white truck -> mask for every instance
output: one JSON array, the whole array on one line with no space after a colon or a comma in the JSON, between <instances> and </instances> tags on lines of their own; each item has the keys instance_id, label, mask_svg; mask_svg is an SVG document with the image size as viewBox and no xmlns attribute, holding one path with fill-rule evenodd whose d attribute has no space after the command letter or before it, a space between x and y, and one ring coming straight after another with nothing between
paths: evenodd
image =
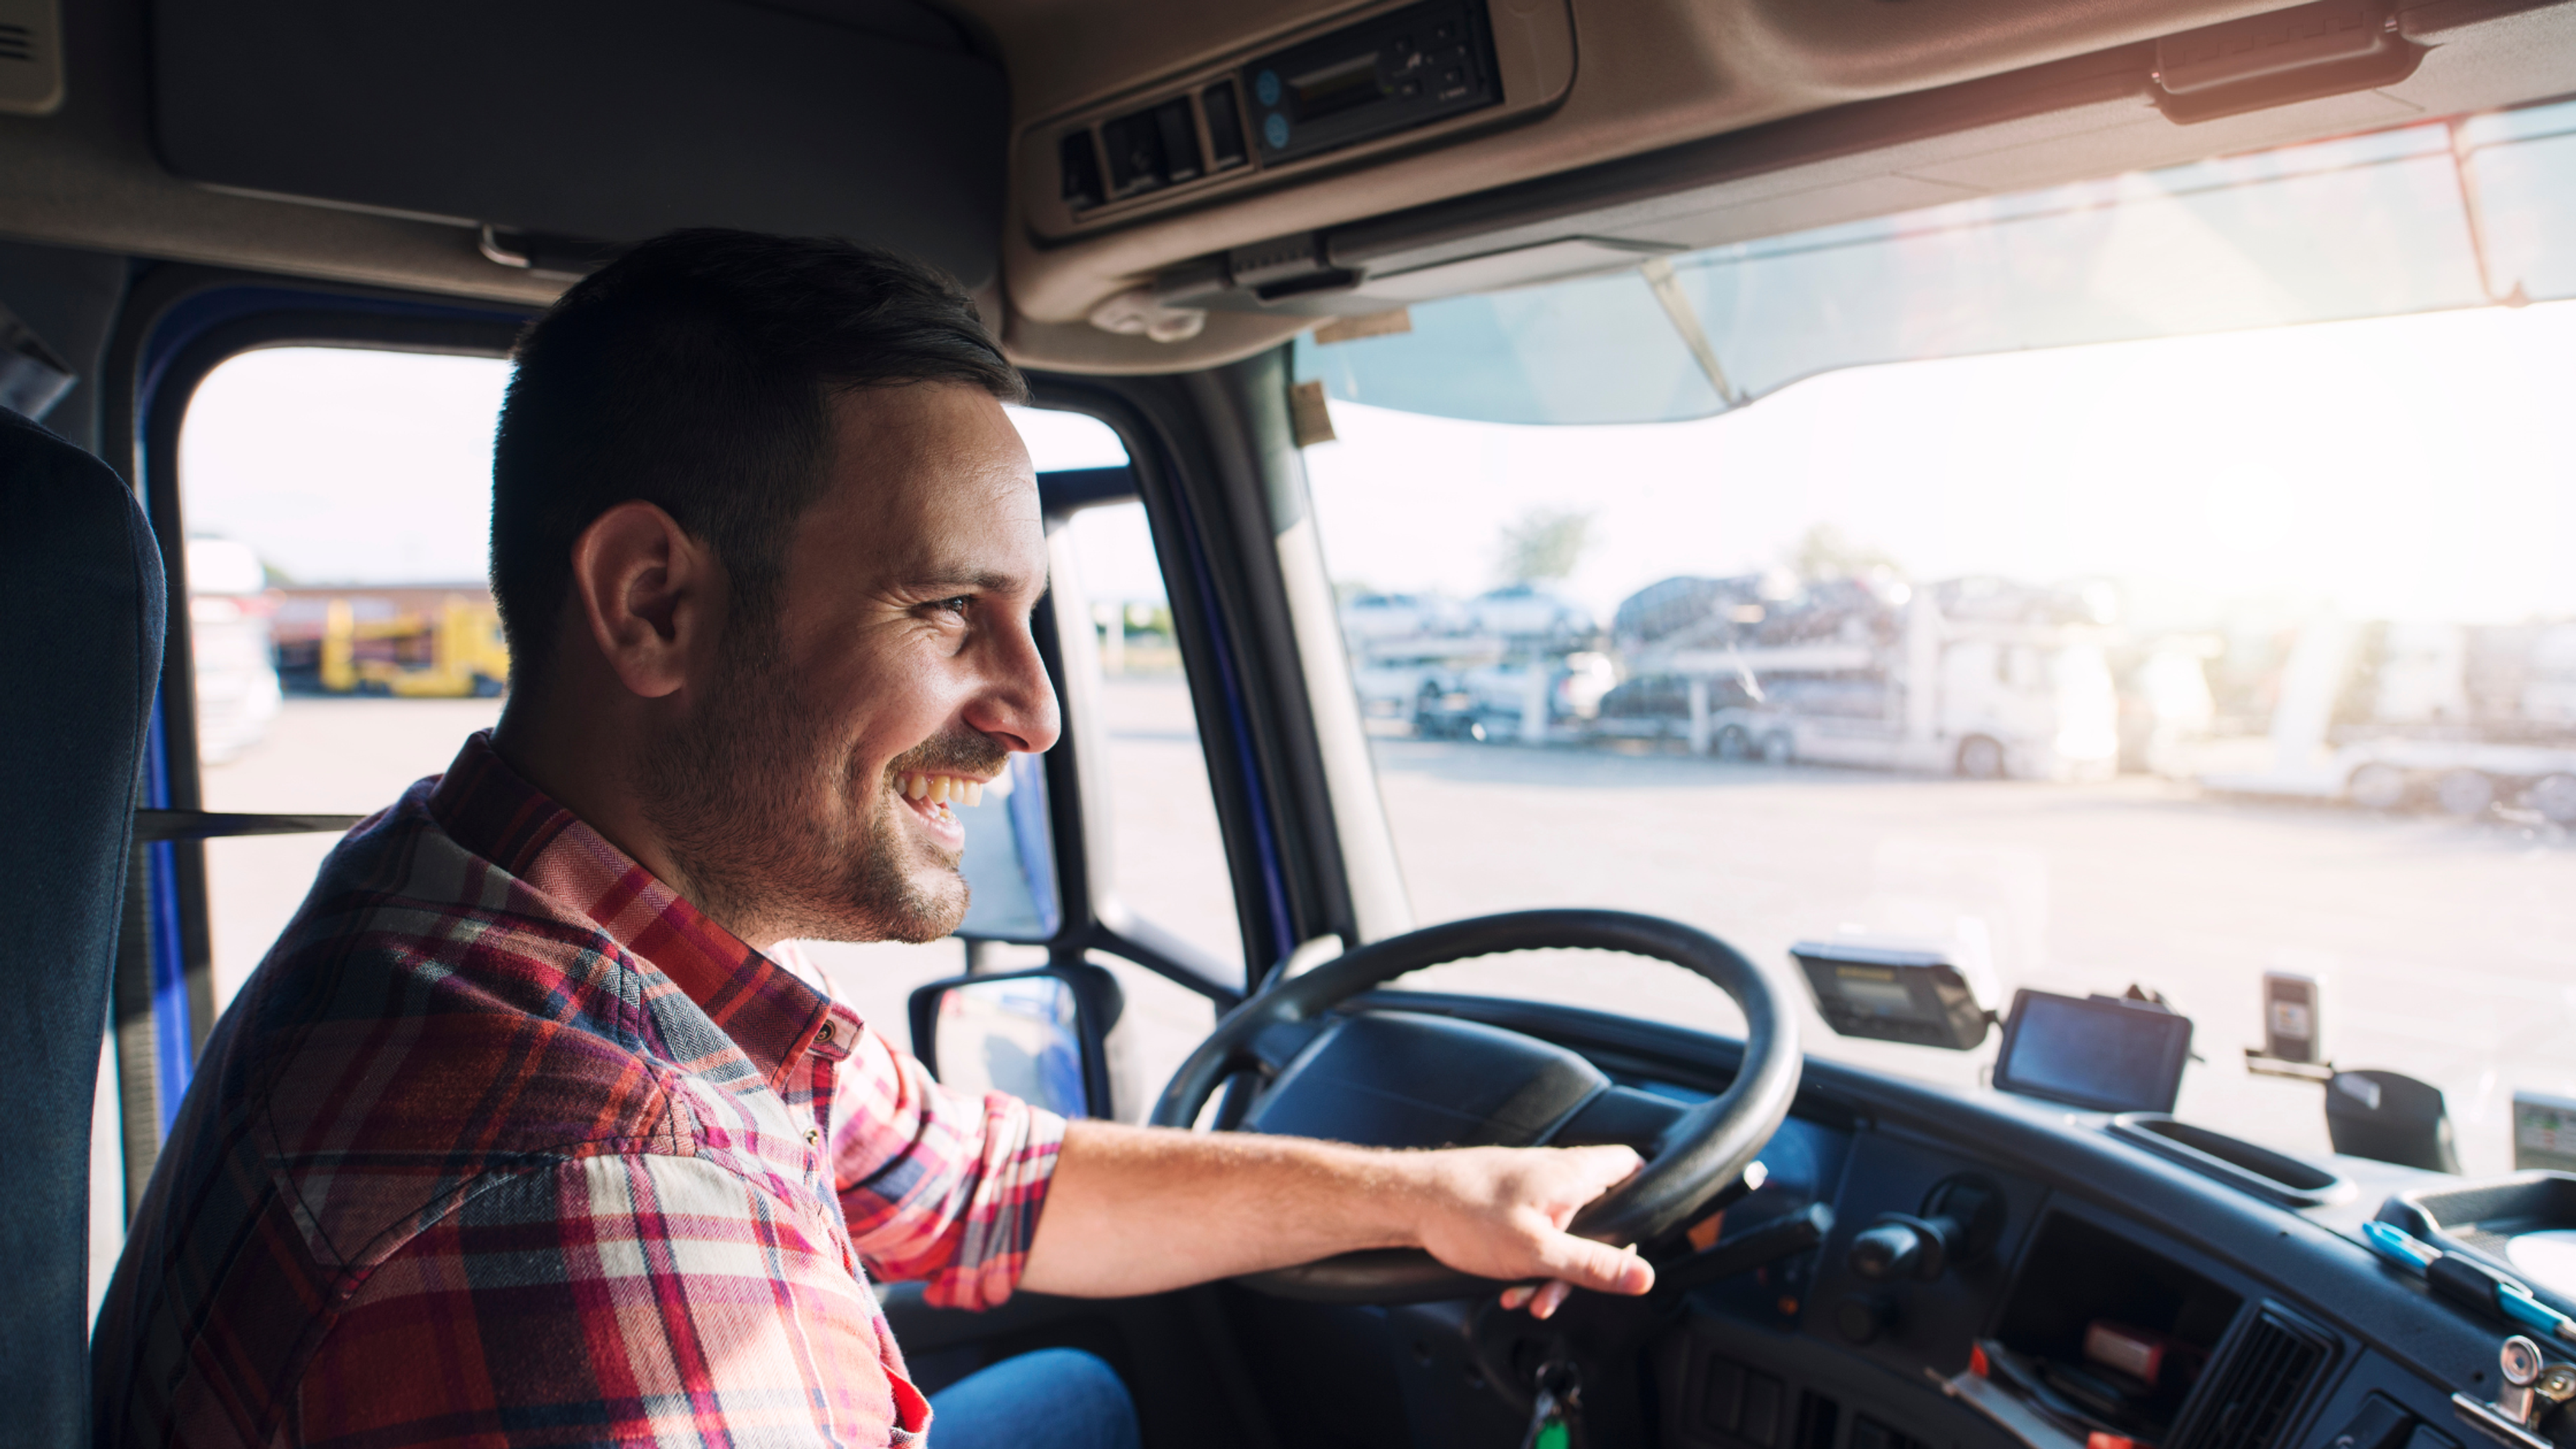
<instances>
[{"instance_id":1,"label":"white truck","mask_svg":"<svg viewBox=\"0 0 2576 1449\"><path fill-rule=\"evenodd\" d=\"M2460 817L2480 817L2498 805L2532 811L2555 825L2576 825L2576 624L2465 625L2450 623L2374 622L2321 618L2302 626L2282 670L2270 731L2273 760L2267 770L2206 773L2202 784L2219 791L2339 801L2374 811L2427 807Z\"/></svg>"},{"instance_id":2,"label":"white truck","mask_svg":"<svg viewBox=\"0 0 2576 1449\"><path fill-rule=\"evenodd\" d=\"M1687 686L1684 734L1694 754L1955 773L1975 778L2100 779L2116 771L2118 700L2104 650L2107 632L2082 594L1979 579L1954 580L1917 589L1887 580L1842 580L1767 599L1756 580L1709 581L1697 620L1623 607L1620 619L1661 625L1652 639L1622 628L1622 656L1630 679L1676 678ZM1683 592L1664 582L1666 601Z\"/></svg>"}]
</instances>

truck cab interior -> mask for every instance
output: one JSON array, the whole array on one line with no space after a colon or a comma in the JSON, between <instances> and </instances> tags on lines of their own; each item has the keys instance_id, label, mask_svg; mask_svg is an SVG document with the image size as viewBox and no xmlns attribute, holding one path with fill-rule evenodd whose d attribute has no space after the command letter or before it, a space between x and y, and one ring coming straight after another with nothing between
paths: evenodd
<instances>
[{"instance_id":1,"label":"truck cab interior","mask_svg":"<svg viewBox=\"0 0 2576 1449\"><path fill-rule=\"evenodd\" d=\"M0 1379L13 1441L86 1442L88 1316L205 1034L335 833L444 760L507 675L481 614L477 461L515 333L570 282L638 240L685 225L848 237L933 262L963 282L1019 367L1057 568L1041 628L1068 729L970 819L965 941L853 970L872 1019L943 1073L1101 1116L1395 1145L1629 1142L1650 1161L1580 1224L1658 1265L1649 1297L1578 1296L1543 1323L1419 1255L1376 1253L1150 1298L941 1311L895 1284L885 1307L925 1386L1039 1345L1097 1351L1135 1392L1146 1443L1445 1449L2534 1449L2575 1442L2576 1080L2562 1051L2576 1002L2576 594L2576 478L2551 427L2576 379L2576 9L2568 0L1285 0L1215 7L1146 0L0 1L0 404L38 421L0 432L11 678L0 708L0 872L21 934L0 977L0 1077L23 1116L0 1188Z\"/></svg>"}]
</instances>

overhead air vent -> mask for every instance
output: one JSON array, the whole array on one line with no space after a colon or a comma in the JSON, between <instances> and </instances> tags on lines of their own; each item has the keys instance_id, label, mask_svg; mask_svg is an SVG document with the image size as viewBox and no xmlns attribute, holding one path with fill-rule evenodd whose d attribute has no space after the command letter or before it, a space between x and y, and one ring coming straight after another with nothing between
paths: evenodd
<instances>
[{"instance_id":1,"label":"overhead air vent","mask_svg":"<svg viewBox=\"0 0 2576 1449\"><path fill-rule=\"evenodd\" d=\"M64 92L60 44L59 0L0 0L0 114L40 116L50 114L60 106Z\"/></svg>"},{"instance_id":2,"label":"overhead air vent","mask_svg":"<svg viewBox=\"0 0 2576 1449\"><path fill-rule=\"evenodd\" d=\"M2202 1386L2193 1425L2179 1438L2181 1449L2270 1449L2281 1441L2331 1355L2328 1339L2267 1309L2261 1311L2214 1368Z\"/></svg>"}]
</instances>

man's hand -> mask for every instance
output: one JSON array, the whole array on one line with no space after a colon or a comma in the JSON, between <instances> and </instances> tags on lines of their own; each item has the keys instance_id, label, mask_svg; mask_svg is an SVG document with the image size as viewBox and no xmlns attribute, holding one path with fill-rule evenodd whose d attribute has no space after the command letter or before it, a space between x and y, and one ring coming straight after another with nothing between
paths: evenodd
<instances>
[{"instance_id":1,"label":"man's hand","mask_svg":"<svg viewBox=\"0 0 2576 1449\"><path fill-rule=\"evenodd\" d=\"M1623 1145L1564 1149L1471 1148L1413 1154L1412 1159L1424 1178L1424 1212L1419 1228L1420 1244L1446 1265L1479 1276L1509 1281L1543 1277L1544 1284L1511 1288L1502 1297L1506 1308L1528 1307L1534 1318L1550 1317L1575 1287L1633 1296L1651 1289L1654 1270L1633 1251L1567 1235L1564 1228L1582 1207L1638 1170L1642 1159Z\"/></svg>"}]
</instances>

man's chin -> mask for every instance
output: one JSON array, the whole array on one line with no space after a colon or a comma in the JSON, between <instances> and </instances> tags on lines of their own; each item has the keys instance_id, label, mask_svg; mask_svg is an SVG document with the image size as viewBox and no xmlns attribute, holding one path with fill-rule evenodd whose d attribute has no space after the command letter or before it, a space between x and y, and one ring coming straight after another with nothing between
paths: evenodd
<instances>
[{"instance_id":1,"label":"man's chin","mask_svg":"<svg viewBox=\"0 0 2576 1449\"><path fill-rule=\"evenodd\" d=\"M929 867L915 871L899 891L861 897L836 914L827 938L855 942L894 941L920 945L952 935L967 915L970 895L966 881L952 868Z\"/></svg>"},{"instance_id":2,"label":"man's chin","mask_svg":"<svg viewBox=\"0 0 2576 1449\"><path fill-rule=\"evenodd\" d=\"M917 908L900 913L899 917L886 923L884 939L915 944L926 944L952 935L964 921L968 910L968 891L963 881L952 877L953 889L938 899L918 899L912 904Z\"/></svg>"}]
</instances>

